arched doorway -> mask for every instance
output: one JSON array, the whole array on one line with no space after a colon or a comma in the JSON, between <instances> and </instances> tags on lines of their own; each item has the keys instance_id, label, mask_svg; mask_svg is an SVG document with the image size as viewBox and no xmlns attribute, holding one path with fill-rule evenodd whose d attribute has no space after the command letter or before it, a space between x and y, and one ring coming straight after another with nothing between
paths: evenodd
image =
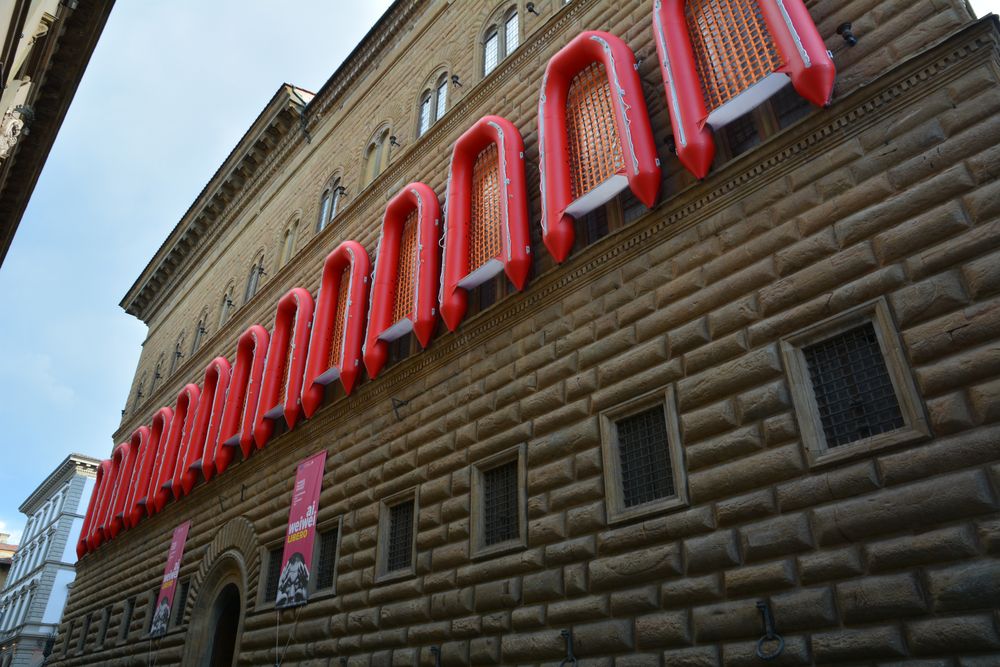
<instances>
[{"instance_id":1,"label":"arched doorway","mask_svg":"<svg viewBox=\"0 0 1000 667\"><path fill-rule=\"evenodd\" d=\"M232 667L236 664L243 629L246 583L246 566L242 555L235 549L229 549L211 561L195 601L192 611L183 664L201 667Z\"/></svg>"},{"instance_id":2,"label":"arched doorway","mask_svg":"<svg viewBox=\"0 0 1000 667\"><path fill-rule=\"evenodd\" d=\"M242 599L239 589L235 583L228 583L218 593L211 609L209 637L211 642L211 651L208 662L208 667L231 667L233 663L241 618Z\"/></svg>"}]
</instances>

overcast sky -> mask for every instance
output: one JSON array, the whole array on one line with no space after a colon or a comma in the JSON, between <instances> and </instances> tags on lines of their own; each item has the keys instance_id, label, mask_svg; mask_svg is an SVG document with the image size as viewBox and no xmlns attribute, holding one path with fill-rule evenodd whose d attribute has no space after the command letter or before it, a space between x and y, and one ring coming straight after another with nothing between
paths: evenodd
<instances>
[{"instance_id":1,"label":"overcast sky","mask_svg":"<svg viewBox=\"0 0 1000 667\"><path fill-rule=\"evenodd\" d=\"M297 0L293 2L254 0L163 0L159 2L118 0L71 106L0 272L0 424L0 532L11 532L16 543L26 520L16 509L67 454L77 452L100 458L108 456L145 335L146 326L117 307L122 296L254 119L284 81L316 92L391 2L387 0ZM1000 0L973 1L979 13L1000 12Z\"/></svg>"}]
</instances>

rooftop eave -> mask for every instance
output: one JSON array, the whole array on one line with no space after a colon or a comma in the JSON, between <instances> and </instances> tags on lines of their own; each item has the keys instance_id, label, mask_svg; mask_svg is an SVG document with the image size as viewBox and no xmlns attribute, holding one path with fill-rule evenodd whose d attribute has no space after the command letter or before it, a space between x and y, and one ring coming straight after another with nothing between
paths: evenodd
<instances>
[{"instance_id":1,"label":"rooftop eave","mask_svg":"<svg viewBox=\"0 0 1000 667\"><path fill-rule=\"evenodd\" d=\"M303 109L313 97L313 93L287 84L283 84L223 163L167 238L121 301L120 306L127 312L148 324L160 296L175 279L179 269L217 221L231 201L236 198L250 177L265 164L269 155L288 132L297 130Z\"/></svg>"},{"instance_id":2,"label":"rooftop eave","mask_svg":"<svg viewBox=\"0 0 1000 667\"><path fill-rule=\"evenodd\" d=\"M88 475L96 475L97 468L100 464L100 460L89 456L75 453L67 456L46 478L18 508L20 512L29 515L48 500L58 487L76 470L81 470Z\"/></svg>"}]
</instances>

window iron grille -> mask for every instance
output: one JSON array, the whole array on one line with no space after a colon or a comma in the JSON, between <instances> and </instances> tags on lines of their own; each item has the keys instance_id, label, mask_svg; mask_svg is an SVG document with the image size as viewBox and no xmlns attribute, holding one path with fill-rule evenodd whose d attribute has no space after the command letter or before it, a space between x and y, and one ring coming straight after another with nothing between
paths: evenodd
<instances>
[{"instance_id":1,"label":"window iron grille","mask_svg":"<svg viewBox=\"0 0 1000 667\"><path fill-rule=\"evenodd\" d=\"M270 550L268 560L265 584L265 602L271 602L276 600L283 552L283 546Z\"/></svg>"},{"instance_id":2,"label":"window iron grille","mask_svg":"<svg viewBox=\"0 0 1000 667\"><path fill-rule=\"evenodd\" d=\"M320 533L316 588L320 590L331 588L334 582L335 572L336 552L338 537L338 528Z\"/></svg>"},{"instance_id":3,"label":"window iron grille","mask_svg":"<svg viewBox=\"0 0 1000 667\"><path fill-rule=\"evenodd\" d=\"M471 200L471 219L467 228L469 255L469 273L471 273L501 253L501 233L502 221L498 148L492 143L478 154L473 166Z\"/></svg>"},{"instance_id":4,"label":"window iron grille","mask_svg":"<svg viewBox=\"0 0 1000 667\"><path fill-rule=\"evenodd\" d=\"M412 316L414 309L414 300L416 285L416 275L418 263L418 242L417 238L418 230L418 212L416 208L406 217L401 235L397 267L397 277L393 308L392 323L396 323L404 318Z\"/></svg>"},{"instance_id":5,"label":"window iron grille","mask_svg":"<svg viewBox=\"0 0 1000 667\"><path fill-rule=\"evenodd\" d=\"M518 464L517 459L482 472L483 502L483 538L485 546L489 546L517 538L519 534L518 485Z\"/></svg>"},{"instance_id":6,"label":"window iron grille","mask_svg":"<svg viewBox=\"0 0 1000 667\"><path fill-rule=\"evenodd\" d=\"M190 580L186 580L181 583L175 602L177 606L175 612L175 625L180 625L183 623L186 605L190 587Z\"/></svg>"},{"instance_id":7,"label":"window iron grille","mask_svg":"<svg viewBox=\"0 0 1000 667\"><path fill-rule=\"evenodd\" d=\"M389 509L389 530L386 563L386 572L394 572L409 568L412 564L414 502L410 500L396 505Z\"/></svg>"},{"instance_id":8,"label":"window iron grille","mask_svg":"<svg viewBox=\"0 0 1000 667\"><path fill-rule=\"evenodd\" d=\"M615 422L623 501L626 508L675 495L673 476L669 455L666 424L663 406L659 405Z\"/></svg>"},{"instance_id":9,"label":"window iron grille","mask_svg":"<svg viewBox=\"0 0 1000 667\"><path fill-rule=\"evenodd\" d=\"M346 267L341 274L330 349L327 367L330 368L340 366L343 349L343 340L347 317L347 303L349 294L350 278L350 268Z\"/></svg>"},{"instance_id":10,"label":"window iron grille","mask_svg":"<svg viewBox=\"0 0 1000 667\"><path fill-rule=\"evenodd\" d=\"M869 322L828 339L806 347L802 351L807 365L827 447L833 448L903 427L904 421L873 324Z\"/></svg>"}]
</instances>

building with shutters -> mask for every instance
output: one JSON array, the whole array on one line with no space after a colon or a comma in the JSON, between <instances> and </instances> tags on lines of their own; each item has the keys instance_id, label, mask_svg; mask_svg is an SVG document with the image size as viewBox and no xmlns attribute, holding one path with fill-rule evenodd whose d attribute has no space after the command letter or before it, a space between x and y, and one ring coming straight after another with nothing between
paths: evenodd
<instances>
[{"instance_id":1,"label":"building with shutters","mask_svg":"<svg viewBox=\"0 0 1000 667\"><path fill-rule=\"evenodd\" d=\"M122 299L121 306L150 327L112 451L101 465L77 548L82 557L50 664L471 665L753 665L777 655L784 664L990 664L998 659L999 560L1000 230L1000 34L995 16L976 21L964 0L744 0L396 1L319 92L282 85ZM298 462L325 450L306 605L276 610ZM175 530L190 522L178 568L164 575ZM172 588L173 604L157 605L164 580Z\"/></svg>"},{"instance_id":2,"label":"building with shutters","mask_svg":"<svg viewBox=\"0 0 1000 667\"><path fill-rule=\"evenodd\" d=\"M75 546L81 533L86 508L94 487L96 471L100 461L80 454L71 454L41 483L19 508L28 518L19 546L13 556L7 579L0 591L0 664L4 667L35 667L42 664L51 651L60 618L74 580L76 559Z\"/></svg>"}]
</instances>

